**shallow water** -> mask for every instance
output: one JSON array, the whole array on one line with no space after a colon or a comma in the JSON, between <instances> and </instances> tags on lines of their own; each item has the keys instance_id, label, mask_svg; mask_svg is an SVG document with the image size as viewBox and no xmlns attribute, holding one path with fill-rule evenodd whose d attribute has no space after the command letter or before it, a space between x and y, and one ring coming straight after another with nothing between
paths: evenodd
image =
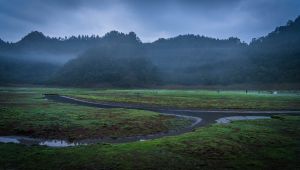
<instances>
[{"instance_id":1,"label":"shallow water","mask_svg":"<svg viewBox=\"0 0 300 170\"><path fill-rule=\"evenodd\" d=\"M114 139L112 138L90 139L83 140L72 142L66 141L68 140L50 139L44 139L32 138L24 136L1 136L0 138L0 142L5 143L15 143L29 145L38 145L52 147L69 147L82 145L86 145L100 143L122 143L127 142L138 141L143 142L148 140L171 135L181 134L183 132L177 133L180 131L173 130L172 132L172 130L168 132L161 132L161 133L142 136L123 137ZM266 116L231 116L229 117L224 117L216 120L217 123L222 124L226 124L236 120L247 120L264 119L268 119L272 117ZM201 117L195 121L201 121Z\"/></svg>"},{"instance_id":2,"label":"shallow water","mask_svg":"<svg viewBox=\"0 0 300 170\"><path fill-rule=\"evenodd\" d=\"M18 144L33 145L37 145L53 147L64 147L73 146L82 145L86 145L85 143L81 143L69 142L65 140L50 140L44 139L32 138L24 136L1 136L0 138L0 142L3 143L14 143Z\"/></svg>"},{"instance_id":3,"label":"shallow water","mask_svg":"<svg viewBox=\"0 0 300 170\"><path fill-rule=\"evenodd\" d=\"M0 142L5 143L19 143L21 142L17 139L8 137L0 137Z\"/></svg>"},{"instance_id":4,"label":"shallow water","mask_svg":"<svg viewBox=\"0 0 300 170\"><path fill-rule=\"evenodd\" d=\"M55 147L63 147L74 146L83 145L87 145L87 143L75 143L69 142L62 140L48 140L40 142L39 143L38 145L46 146Z\"/></svg>"},{"instance_id":5,"label":"shallow water","mask_svg":"<svg viewBox=\"0 0 300 170\"><path fill-rule=\"evenodd\" d=\"M114 138L116 137L107 137L92 139L85 139L71 142L66 140L56 139L49 139L33 138L26 136L0 136L0 143L14 143L28 145L38 145L52 147L67 147L83 145L87 145L101 143L120 143L133 142L138 141L143 142L148 140L160 138L166 136L172 136L181 134L190 131L190 129L194 127L197 123L201 122L201 118L190 117L186 116L178 116L180 117L187 118L191 120L193 120L192 121L191 125L181 129L173 129L168 131L156 133L156 134L141 135L124 137Z\"/></svg>"},{"instance_id":6,"label":"shallow water","mask_svg":"<svg viewBox=\"0 0 300 170\"><path fill-rule=\"evenodd\" d=\"M269 119L272 117L268 116L231 116L229 117L225 117L217 119L216 122L219 124L225 124L229 123L233 121L240 120L249 120L264 119Z\"/></svg>"}]
</instances>

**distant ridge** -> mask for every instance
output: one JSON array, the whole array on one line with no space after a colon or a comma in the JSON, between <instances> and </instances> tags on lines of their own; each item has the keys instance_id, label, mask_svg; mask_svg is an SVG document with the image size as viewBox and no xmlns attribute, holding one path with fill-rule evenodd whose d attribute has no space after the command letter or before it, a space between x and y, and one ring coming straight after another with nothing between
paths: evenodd
<instances>
[{"instance_id":1,"label":"distant ridge","mask_svg":"<svg viewBox=\"0 0 300 170\"><path fill-rule=\"evenodd\" d=\"M240 41L240 39L233 37L226 39L216 39L203 36L188 34L165 39L161 38L151 43L143 43L133 31L127 34L116 31L112 31L107 33L102 37L95 35L90 36L84 35L61 38L49 37L40 32L36 31L31 32L16 43L7 43L0 40L0 56L3 60L1 64L3 69L0 76L5 77L6 82L10 82L7 75L10 74L16 77L13 82L18 82L18 67L12 66L14 62L3 62L12 60L16 61L21 60L28 63L32 61L37 62L47 63L56 65L54 70L59 70L50 74L46 75L50 81L68 85L73 85L65 82L61 77L68 77L68 81L80 86L82 81L86 83L83 85L89 85L89 82L94 85L112 85L117 86L126 84L132 86L145 85L140 77L152 77L148 84L181 85L216 85L274 83L300 83L300 16L293 21L289 21L285 26L278 27L266 36L254 39L248 44ZM130 53L132 48L138 49L140 57L145 61L134 60L129 56L126 57L127 61L118 62L115 57L119 57L127 53L137 57L137 53ZM137 67L142 64L131 64L135 62L142 63L149 69L138 68L138 72L130 67ZM121 79L125 76L123 73L134 74L133 79L129 81L130 75L125 79ZM99 66L111 68L116 65L115 69L103 69ZM29 63L26 69L32 71L34 69L27 69L32 66ZM155 70L152 75L150 70ZM139 76L139 72L144 73ZM77 69L81 69L78 73ZM76 71L76 75L72 73ZM84 76L85 80L81 80ZM116 81L118 79L123 81Z\"/></svg>"}]
</instances>

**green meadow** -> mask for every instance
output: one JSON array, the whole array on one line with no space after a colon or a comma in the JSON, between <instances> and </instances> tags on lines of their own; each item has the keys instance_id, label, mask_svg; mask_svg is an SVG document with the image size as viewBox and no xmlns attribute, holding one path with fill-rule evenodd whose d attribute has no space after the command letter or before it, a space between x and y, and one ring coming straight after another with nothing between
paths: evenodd
<instances>
[{"instance_id":1,"label":"green meadow","mask_svg":"<svg viewBox=\"0 0 300 170\"><path fill-rule=\"evenodd\" d=\"M117 144L102 143L83 146L60 148L54 148L43 146L31 146L8 143L0 143L0 169L132 169L276 169L300 169L300 116L278 115L269 119L261 120L235 121L229 124L214 124L204 127L198 128L191 132L179 135L150 140ZM299 109L300 96L297 92L284 91L274 95L266 91L259 92L227 91L189 90L124 90L49 88L10 88L0 88L0 135L23 135L36 137L59 138L73 140L106 136L113 137L132 136L142 134L150 134L183 127L189 124L188 120L162 115L155 112L130 109L104 109L53 102L44 99L43 94L48 93L55 93L93 101L122 102L147 105L158 107L169 107L207 109L219 109L226 108L235 109L286 110Z\"/></svg>"},{"instance_id":2,"label":"green meadow","mask_svg":"<svg viewBox=\"0 0 300 170\"><path fill-rule=\"evenodd\" d=\"M118 144L98 144L85 146L62 148L51 148L39 146L26 146L15 144L0 144L0 168L3 169L129 169L223 169L298 169L300 166L300 116L295 116L291 117L283 116L276 119L264 120L242 121L234 122L228 125L213 125L208 127L200 128L193 132L187 133L179 136L169 137L149 141Z\"/></svg>"},{"instance_id":3,"label":"green meadow","mask_svg":"<svg viewBox=\"0 0 300 170\"><path fill-rule=\"evenodd\" d=\"M118 108L110 109L98 108L59 103L45 100L43 94L48 90L42 89L36 89L30 90L26 89L0 90L0 135L26 135L34 137L40 137L54 139L63 139L74 140L90 138L113 137L111 138L122 137L152 134L161 132L165 132L172 129L179 129L190 124L190 120L185 119L172 116L162 115L155 112L139 110Z\"/></svg>"},{"instance_id":4,"label":"green meadow","mask_svg":"<svg viewBox=\"0 0 300 170\"><path fill-rule=\"evenodd\" d=\"M300 109L300 93L284 91L274 94L269 91L250 91L246 93L245 91L223 91L201 90L96 90L94 91L86 91L81 94L68 94L71 96L94 101L117 102L122 103L141 104L151 106L164 107L198 109L247 109L270 110L283 110Z\"/></svg>"},{"instance_id":5,"label":"green meadow","mask_svg":"<svg viewBox=\"0 0 300 170\"><path fill-rule=\"evenodd\" d=\"M117 89L107 89L63 88L1 88L0 91L12 91L15 93L37 93L41 94L48 93L55 93L72 97L84 99L91 101L102 102L128 103L133 104L138 104L156 107L178 108L197 109L246 109L269 110L300 110L300 91L276 91L278 94L273 94L274 91L249 91L247 92L239 90L185 90L152 89L135 89L131 90Z\"/></svg>"}]
</instances>

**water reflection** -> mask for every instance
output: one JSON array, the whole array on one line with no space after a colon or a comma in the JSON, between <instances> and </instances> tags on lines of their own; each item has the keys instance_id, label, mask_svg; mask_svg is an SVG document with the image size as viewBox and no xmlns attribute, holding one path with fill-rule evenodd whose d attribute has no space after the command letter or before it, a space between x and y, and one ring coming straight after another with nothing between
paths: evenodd
<instances>
[{"instance_id":1,"label":"water reflection","mask_svg":"<svg viewBox=\"0 0 300 170\"><path fill-rule=\"evenodd\" d=\"M39 145L53 147L63 147L74 146L83 145L87 145L87 143L71 142L69 142L65 140L49 140L33 138L21 136L3 136L1 137L0 138L0 142L3 143L19 143L27 145Z\"/></svg>"},{"instance_id":2,"label":"water reflection","mask_svg":"<svg viewBox=\"0 0 300 170\"><path fill-rule=\"evenodd\" d=\"M217 119L216 122L220 124L225 124L229 123L233 121L240 120L248 120L263 119L269 119L272 117L268 116L231 116L229 117L225 117Z\"/></svg>"},{"instance_id":3,"label":"water reflection","mask_svg":"<svg viewBox=\"0 0 300 170\"><path fill-rule=\"evenodd\" d=\"M0 142L5 143L20 143L18 139L7 137L0 137Z\"/></svg>"},{"instance_id":4,"label":"water reflection","mask_svg":"<svg viewBox=\"0 0 300 170\"><path fill-rule=\"evenodd\" d=\"M62 140L45 140L47 141L43 141L38 144L41 145L53 147L64 147L73 146L84 145L88 145L84 143L75 143L75 142L73 143Z\"/></svg>"},{"instance_id":5,"label":"water reflection","mask_svg":"<svg viewBox=\"0 0 300 170\"><path fill-rule=\"evenodd\" d=\"M162 132L157 134L153 134L144 136L134 136L130 137L114 138L109 137L105 138L97 139L89 139L78 141L70 142L66 140L50 139L46 139L32 138L24 136L0 136L0 142L5 143L15 143L27 145L38 145L52 147L68 147L75 146L92 144L101 143L121 143L134 141L138 141L142 142L148 140L170 135L177 135L185 132L184 130L178 131L172 131L172 130L168 132ZM264 119L268 119L271 117L267 116L232 116L230 117L224 117L216 120L217 123L222 124L230 123L231 121L240 120L245 120ZM201 118L195 122L201 121Z\"/></svg>"}]
</instances>

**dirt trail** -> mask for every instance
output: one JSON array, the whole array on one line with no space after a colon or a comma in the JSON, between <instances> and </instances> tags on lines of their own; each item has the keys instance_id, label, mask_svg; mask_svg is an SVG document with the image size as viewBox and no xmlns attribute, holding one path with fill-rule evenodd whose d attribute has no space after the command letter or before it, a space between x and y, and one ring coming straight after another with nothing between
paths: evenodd
<instances>
[{"instance_id":1,"label":"dirt trail","mask_svg":"<svg viewBox=\"0 0 300 170\"><path fill-rule=\"evenodd\" d=\"M97 102L93 102L66 96L62 96L53 94L54 95L44 95L49 100L80 105L96 107L103 108L120 108L137 109L155 111L155 112L164 113L175 115L188 116L193 117L197 117L202 119L202 121L197 123L194 127L204 126L209 124L216 123L216 120L222 118L226 117L239 116L269 116L281 114L292 115L300 115L300 111L292 110L273 110L275 111L269 110L270 111L264 110L232 110L228 109L210 110L179 109L165 108L151 107L143 105L136 105L124 103L119 103Z\"/></svg>"},{"instance_id":2,"label":"dirt trail","mask_svg":"<svg viewBox=\"0 0 300 170\"><path fill-rule=\"evenodd\" d=\"M32 138L25 136L0 136L0 142L8 143L8 142L24 144L29 145L43 145L51 147L66 147L99 143L123 143L137 141L142 141L159 138L166 136L173 136L182 134L188 132L192 131L194 128L208 125L214 123L229 123L235 120L244 120L263 119L270 118L270 116L279 114L294 115L300 115L300 111L290 111L286 110L278 111L279 110L273 111L245 110L200 110L178 109L163 108L151 107L143 105L134 105L123 103L113 103L101 102L97 103L65 96L61 96L56 94L51 94L45 95L45 99L52 101L93 107L106 108L119 108L136 109L153 111L158 112L162 114L168 115L172 115L189 119L193 122L188 126L179 130L170 130L167 132L163 132L154 134L139 136L124 137L118 138L111 138L89 139L77 141L70 142L65 140L57 139L42 139Z\"/></svg>"}]
</instances>

